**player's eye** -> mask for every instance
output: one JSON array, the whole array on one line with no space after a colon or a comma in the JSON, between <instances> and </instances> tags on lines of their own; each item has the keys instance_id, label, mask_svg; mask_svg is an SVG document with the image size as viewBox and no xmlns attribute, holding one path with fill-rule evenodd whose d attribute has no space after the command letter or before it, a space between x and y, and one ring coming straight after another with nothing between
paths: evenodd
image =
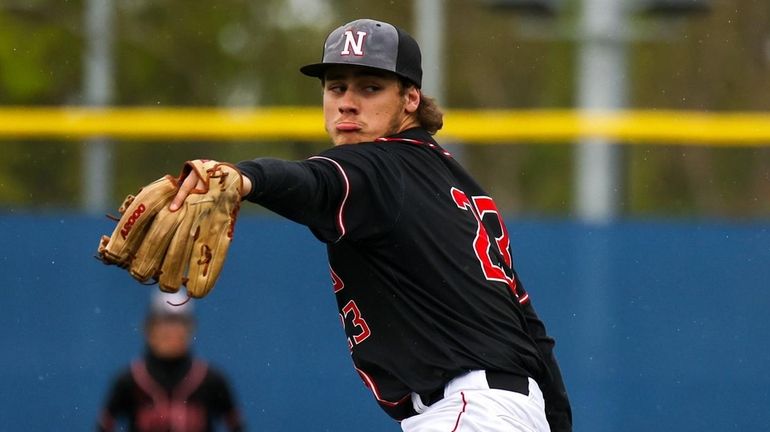
<instances>
[{"instance_id":1,"label":"player's eye","mask_svg":"<svg viewBox=\"0 0 770 432\"><path fill-rule=\"evenodd\" d=\"M343 85L339 83L332 83L327 85L327 91L338 94L343 92L346 91L346 87Z\"/></svg>"}]
</instances>

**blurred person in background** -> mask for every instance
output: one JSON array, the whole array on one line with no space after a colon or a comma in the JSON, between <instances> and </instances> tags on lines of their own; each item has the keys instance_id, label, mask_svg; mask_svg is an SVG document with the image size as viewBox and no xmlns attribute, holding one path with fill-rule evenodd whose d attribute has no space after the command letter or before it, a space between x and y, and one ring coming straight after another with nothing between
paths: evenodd
<instances>
[{"instance_id":1,"label":"blurred person in background","mask_svg":"<svg viewBox=\"0 0 770 432\"><path fill-rule=\"evenodd\" d=\"M181 306L171 306L178 303L178 296L159 293L153 297L144 325L146 348L144 356L134 361L114 379L97 425L97 431L127 430L141 432L179 431L190 432L214 431L216 425L222 423L231 431L244 431L244 426L228 383L224 376L205 361L192 355L191 343L195 328L195 320L189 302ZM121 421L127 422L127 427L121 427Z\"/></svg>"}]
</instances>

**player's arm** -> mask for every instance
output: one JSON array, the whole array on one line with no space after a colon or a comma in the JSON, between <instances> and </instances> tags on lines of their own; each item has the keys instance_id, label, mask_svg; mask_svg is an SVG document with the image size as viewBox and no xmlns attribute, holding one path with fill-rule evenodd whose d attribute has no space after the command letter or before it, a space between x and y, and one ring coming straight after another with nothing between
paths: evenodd
<instances>
[{"instance_id":1,"label":"player's arm","mask_svg":"<svg viewBox=\"0 0 770 432\"><path fill-rule=\"evenodd\" d=\"M262 158L239 162L236 166L242 175L243 183L242 193L243 199L256 203L289 219L307 226L323 241L333 242L344 236L360 239L370 237L388 230L397 218L403 195L403 184L399 171L382 169L386 164L368 154L352 149L343 150L333 148L315 157L302 161L291 161L269 158ZM192 191L201 187L200 180L192 172L183 181L177 194L170 205L171 211L180 206Z\"/></svg>"},{"instance_id":2,"label":"player's arm","mask_svg":"<svg viewBox=\"0 0 770 432\"><path fill-rule=\"evenodd\" d=\"M392 228L403 205L403 177L397 167L388 160L389 156L365 147L354 146L346 149L334 148L303 161L288 161L266 158L242 162L236 165L245 177L249 178L251 188L245 199L261 205L285 217L308 226L319 239L332 243L343 237L353 240L361 240L378 236Z\"/></svg>"},{"instance_id":3,"label":"player's arm","mask_svg":"<svg viewBox=\"0 0 770 432\"><path fill-rule=\"evenodd\" d=\"M109 432L116 430L119 421L129 414L131 407L132 383L130 374L124 373L119 376L114 382L111 387L106 402L101 411L96 426L96 430L100 432Z\"/></svg>"},{"instance_id":4,"label":"player's arm","mask_svg":"<svg viewBox=\"0 0 770 432\"><path fill-rule=\"evenodd\" d=\"M234 395L227 380L219 371L210 368L209 373L206 378L207 384L211 389L212 393L212 405L208 408L220 415L229 432L241 432L245 430L244 423L241 415L235 400Z\"/></svg>"},{"instance_id":5,"label":"player's arm","mask_svg":"<svg viewBox=\"0 0 770 432\"><path fill-rule=\"evenodd\" d=\"M254 202L296 222L311 226L334 230L334 218L335 208L342 198L343 191L335 173L327 167L310 161L290 161L268 158L260 158L235 164L240 171L243 184L241 195L243 199ZM170 210L176 211L192 192L203 188L203 183L193 170L183 180L176 195L169 205Z\"/></svg>"},{"instance_id":6,"label":"player's arm","mask_svg":"<svg viewBox=\"0 0 770 432\"><path fill-rule=\"evenodd\" d=\"M239 162L237 166L250 186L248 192L244 195L244 199L258 204L291 220L311 227L337 233L336 219L343 201L347 193L346 185L341 182L336 168L326 161L317 160L291 161L269 158L260 158L253 160Z\"/></svg>"},{"instance_id":7,"label":"player's arm","mask_svg":"<svg viewBox=\"0 0 770 432\"><path fill-rule=\"evenodd\" d=\"M546 405L546 415L552 432L572 432L572 418L571 407L556 356L553 350L555 343L554 339L547 334L545 326L536 313L531 301L527 301L522 305L530 336L535 341L548 370L546 375L539 383L543 392Z\"/></svg>"}]
</instances>

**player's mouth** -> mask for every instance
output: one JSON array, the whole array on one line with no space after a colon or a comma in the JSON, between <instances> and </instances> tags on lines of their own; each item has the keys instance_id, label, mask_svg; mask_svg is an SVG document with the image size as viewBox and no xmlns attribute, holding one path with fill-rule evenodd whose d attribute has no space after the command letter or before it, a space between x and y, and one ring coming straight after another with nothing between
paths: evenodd
<instances>
[{"instance_id":1,"label":"player's mouth","mask_svg":"<svg viewBox=\"0 0 770 432\"><path fill-rule=\"evenodd\" d=\"M336 130L340 132L354 132L358 131L362 129L361 125L355 122L351 121L337 121L335 125Z\"/></svg>"}]
</instances>

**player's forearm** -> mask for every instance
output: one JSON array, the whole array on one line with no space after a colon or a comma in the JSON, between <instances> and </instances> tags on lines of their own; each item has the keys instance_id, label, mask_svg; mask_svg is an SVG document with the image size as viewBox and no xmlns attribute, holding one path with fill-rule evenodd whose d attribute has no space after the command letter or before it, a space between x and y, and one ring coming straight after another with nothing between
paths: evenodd
<instances>
[{"instance_id":1,"label":"player's forearm","mask_svg":"<svg viewBox=\"0 0 770 432\"><path fill-rule=\"evenodd\" d=\"M239 162L237 166L243 175L245 182L244 188L249 190L244 195L244 199L261 205L287 218L306 225L318 227L334 227L334 217L341 197L338 180L334 172L325 173L319 164L306 161L300 162L266 158Z\"/></svg>"}]
</instances>

